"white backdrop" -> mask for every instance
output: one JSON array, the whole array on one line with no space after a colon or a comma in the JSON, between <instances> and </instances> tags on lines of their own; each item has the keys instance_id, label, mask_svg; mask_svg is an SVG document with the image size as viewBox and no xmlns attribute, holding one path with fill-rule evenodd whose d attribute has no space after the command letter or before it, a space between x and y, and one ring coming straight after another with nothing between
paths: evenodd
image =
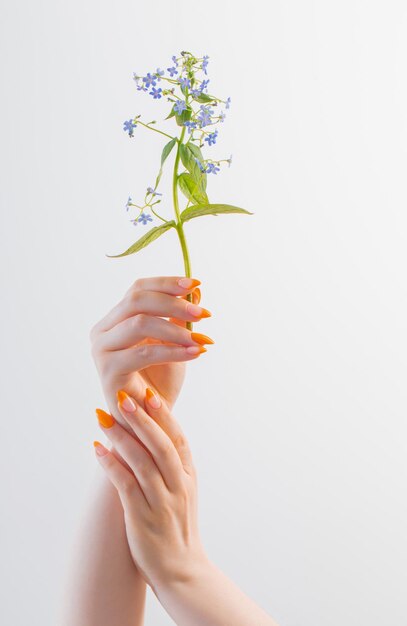
<instances>
[{"instance_id":1,"label":"white backdrop","mask_svg":"<svg viewBox=\"0 0 407 626\"><path fill-rule=\"evenodd\" d=\"M158 119L167 106L137 92L131 74L168 66L171 55L185 49L210 56L209 76L213 93L232 97L232 106L213 151L222 159L233 153L233 166L210 180L210 199L237 204L255 212L254 216L205 217L187 225L194 275L202 281L203 304L214 313L198 327L217 343L189 367L186 384L175 412L189 437L199 471L201 528L205 545L214 561L283 626L372 626L407 623L405 587L407 352L406 226L407 104L407 5L393 0L222 2L215 3L46 0L15 2L3 0L1 7L1 169L2 489L2 623L15 626L56 624L74 537L98 471L91 442L99 434L93 408L105 405L89 348L89 330L139 276L182 273L182 260L174 233L168 234L138 255L124 259L106 259L132 243L139 232L130 223L123 204L152 183L163 141L139 127L131 141L122 130L122 121L139 112ZM150 593L146 623L164 626L172 623Z\"/></svg>"}]
</instances>

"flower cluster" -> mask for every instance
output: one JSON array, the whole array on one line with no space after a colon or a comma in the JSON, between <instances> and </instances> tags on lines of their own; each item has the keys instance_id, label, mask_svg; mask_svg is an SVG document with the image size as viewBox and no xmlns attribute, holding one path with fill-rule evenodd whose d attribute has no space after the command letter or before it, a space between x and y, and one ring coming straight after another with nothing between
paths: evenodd
<instances>
[{"instance_id":1,"label":"flower cluster","mask_svg":"<svg viewBox=\"0 0 407 626\"><path fill-rule=\"evenodd\" d=\"M147 93L155 100L165 99L172 105L167 119L173 118L182 131L181 137L177 138L155 127L156 122L144 123L139 115L124 122L123 129L130 137L134 137L134 131L139 125L159 133L178 143L184 141L184 134L186 134L184 145L189 148L195 165L203 178L207 174L218 174L222 162L231 164L233 158L216 160L203 158L201 148L214 146L218 138L218 129L212 128L219 123L223 123L231 103L231 98L222 99L208 93L209 77L207 79L209 56L197 57L185 51L178 56L173 56L169 65L165 70L158 68L147 73L143 77L133 72L133 77L137 90ZM150 211L163 221L152 208L160 200L156 200L156 196L161 195L156 190L161 177L161 168L154 189L149 186L143 206L129 202L125 205L127 211L131 205L139 210L139 216L131 222L146 224L151 220L146 220L146 209ZM194 176L194 172L187 169L187 156L182 160L187 170L184 174ZM197 194L191 192L190 202L197 202ZM181 183L180 188L184 192L192 186ZM203 184L203 181L196 180L197 184Z\"/></svg>"}]
</instances>

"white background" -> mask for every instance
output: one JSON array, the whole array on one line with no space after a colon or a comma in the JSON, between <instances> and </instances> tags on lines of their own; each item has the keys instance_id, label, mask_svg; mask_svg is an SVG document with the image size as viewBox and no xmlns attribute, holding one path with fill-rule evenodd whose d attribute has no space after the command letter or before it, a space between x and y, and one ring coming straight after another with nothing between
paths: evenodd
<instances>
[{"instance_id":1,"label":"white background","mask_svg":"<svg viewBox=\"0 0 407 626\"><path fill-rule=\"evenodd\" d=\"M141 275L182 274L182 261L175 233L168 234L138 255L124 259L107 259L132 243L139 234L123 208L129 194L136 198L153 182L162 145L161 138L138 127L132 140L121 130L123 121L138 113L161 120L168 106L136 91L131 75L169 66L171 55L184 49L210 56L210 91L233 102L212 154L221 159L233 154L233 166L209 181L210 200L238 204L256 215L208 217L187 224L194 276L202 281L203 304L214 314L198 326L217 343L191 365L176 413L189 437L199 473L202 538L212 559L283 626L374 626L407 623L405 587L407 346L406 327L407 5L393 0L233 2L113 2L45 0L2 3L1 7L1 149L2 509L2 623L15 626L56 624L74 537L98 471L91 441L99 435L93 408L105 405L89 348L89 330ZM150 593L146 623L162 626L172 623Z\"/></svg>"}]
</instances>

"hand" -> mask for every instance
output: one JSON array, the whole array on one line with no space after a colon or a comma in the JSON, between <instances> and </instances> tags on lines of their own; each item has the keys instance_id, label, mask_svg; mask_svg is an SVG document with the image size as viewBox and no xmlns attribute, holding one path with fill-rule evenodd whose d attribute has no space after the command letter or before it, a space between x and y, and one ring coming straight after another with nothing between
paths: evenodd
<instances>
[{"instance_id":1,"label":"hand","mask_svg":"<svg viewBox=\"0 0 407 626\"><path fill-rule=\"evenodd\" d=\"M99 409L97 411L100 426L120 456L120 459L101 444L95 441L96 455L108 477L117 490L124 510L126 533L132 557L144 580L154 589L165 585L169 582L188 580L207 560L199 536L197 518L197 488L196 473L188 443L179 425L157 395L145 399L145 409L121 389L118 393L118 409L131 431L132 435L110 415Z\"/></svg>"},{"instance_id":2,"label":"hand","mask_svg":"<svg viewBox=\"0 0 407 626\"><path fill-rule=\"evenodd\" d=\"M141 403L147 386L154 387L171 409L179 393L185 374L185 361L196 359L205 349L202 344L214 342L209 338L198 333L192 333L184 327L186 321L197 321L210 315L209 311L197 305L200 299L199 281L182 277L170 277L139 278L129 289L122 300L102 319L92 329L90 335L93 356L101 381L106 401L110 411L120 422L124 423L116 405L116 393L118 389L124 389ZM193 304L187 302L185 298L189 292L193 294Z\"/></svg>"}]
</instances>

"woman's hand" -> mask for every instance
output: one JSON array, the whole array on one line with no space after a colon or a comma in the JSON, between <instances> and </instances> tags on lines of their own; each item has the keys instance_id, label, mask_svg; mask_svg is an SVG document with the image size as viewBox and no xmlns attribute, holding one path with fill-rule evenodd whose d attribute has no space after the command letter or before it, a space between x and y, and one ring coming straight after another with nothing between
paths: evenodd
<instances>
[{"instance_id":1,"label":"woman's hand","mask_svg":"<svg viewBox=\"0 0 407 626\"><path fill-rule=\"evenodd\" d=\"M179 426L160 399L150 391L145 398L144 409L121 389L118 393L118 407L128 427L129 432L114 420L112 416L99 409L97 413L101 427L119 454L120 459L98 442L94 442L97 457L108 477L117 490L123 507L127 538L133 560L145 581L149 584L162 605L178 626L277 626L273 620L207 558L199 536L197 517L197 488L196 473L188 444Z\"/></svg>"},{"instance_id":2,"label":"woman's hand","mask_svg":"<svg viewBox=\"0 0 407 626\"><path fill-rule=\"evenodd\" d=\"M144 579L154 590L170 582L188 580L207 560L199 536L197 518L197 492L196 473L187 441L178 424L158 397L150 392L146 395L145 404L154 419L124 391L120 390L118 394L118 407L132 435L109 414L97 408L98 422L122 460L99 443L95 442L97 457L108 477L117 490L123 507L127 537L132 558Z\"/></svg>"},{"instance_id":3,"label":"woman's hand","mask_svg":"<svg viewBox=\"0 0 407 626\"><path fill-rule=\"evenodd\" d=\"M101 381L107 404L111 413L123 424L122 418L116 407L116 393L118 389L124 389L139 401L143 402L146 386L152 386L171 408L179 393L185 374L185 362L196 358L204 351L203 344L214 343L210 338L198 333L192 333L184 327L187 321L196 322L211 315L209 311L199 306L200 292L197 286L201 282L195 279L168 276L138 279L129 289L122 300L102 319L92 329L90 335L93 356ZM185 298L191 292L193 296L193 303L189 303Z\"/></svg>"}]
</instances>

